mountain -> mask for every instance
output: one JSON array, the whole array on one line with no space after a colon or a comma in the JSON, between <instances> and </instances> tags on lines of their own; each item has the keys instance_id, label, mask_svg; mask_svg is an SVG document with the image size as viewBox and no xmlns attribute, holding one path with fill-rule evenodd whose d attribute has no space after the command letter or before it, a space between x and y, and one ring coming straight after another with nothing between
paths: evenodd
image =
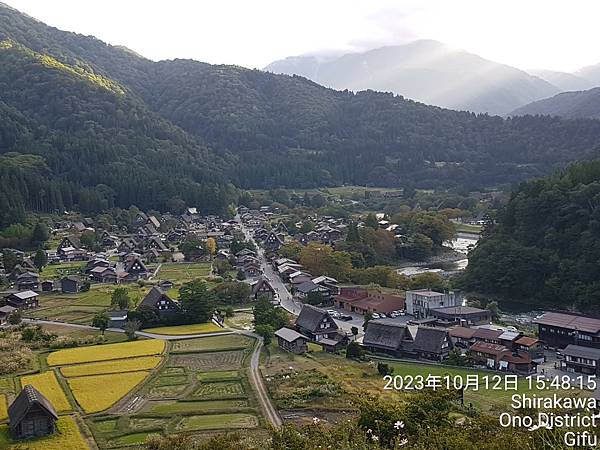
<instances>
[{"instance_id":1,"label":"mountain","mask_svg":"<svg viewBox=\"0 0 600 450\"><path fill-rule=\"evenodd\" d=\"M322 59L312 56L299 56L273 62L264 69L269 72L302 75L328 87L357 91L369 89L394 93L425 103L458 110L464 110L502 115L530 102L559 93L559 89L546 81L515 68L490 61L465 51L452 49L436 41L420 40L405 45L384 47L361 53L348 54L335 58Z\"/></svg>"},{"instance_id":2,"label":"mountain","mask_svg":"<svg viewBox=\"0 0 600 450\"><path fill-rule=\"evenodd\" d=\"M577 91L589 89L594 87L597 85L584 77L565 72L546 70L541 69L539 70L528 70L529 73L548 82L563 91Z\"/></svg>"},{"instance_id":3,"label":"mountain","mask_svg":"<svg viewBox=\"0 0 600 450\"><path fill-rule=\"evenodd\" d=\"M112 206L127 207L133 204L145 209L176 210L186 205L220 213L237 200L237 188L305 188L348 184L470 190L508 184L548 173L574 160L600 156L600 121L534 117L504 118L432 107L388 93L336 91L299 76L280 75L234 66L213 65L189 60L152 62L125 48L108 45L95 38L57 30L10 8L0 7L0 226L22 220L25 211L60 211L73 208L92 213Z\"/></svg>"},{"instance_id":4,"label":"mountain","mask_svg":"<svg viewBox=\"0 0 600 450\"><path fill-rule=\"evenodd\" d=\"M535 102L517 109L510 114L514 116L531 115L546 115L563 117L568 118L591 118L600 119L600 87L585 91L567 92L559 94L553 97Z\"/></svg>"},{"instance_id":5,"label":"mountain","mask_svg":"<svg viewBox=\"0 0 600 450\"><path fill-rule=\"evenodd\" d=\"M592 86L600 86L600 63L595 65L587 66L582 68L575 72L575 75L588 80L592 83Z\"/></svg>"}]
</instances>

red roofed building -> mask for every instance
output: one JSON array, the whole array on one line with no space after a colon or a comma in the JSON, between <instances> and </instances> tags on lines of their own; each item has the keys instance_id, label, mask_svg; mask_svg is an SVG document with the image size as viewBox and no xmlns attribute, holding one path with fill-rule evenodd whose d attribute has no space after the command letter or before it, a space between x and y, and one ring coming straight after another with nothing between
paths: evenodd
<instances>
[{"instance_id":1,"label":"red roofed building","mask_svg":"<svg viewBox=\"0 0 600 450\"><path fill-rule=\"evenodd\" d=\"M368 312L373 313L383 313L388 314L394 311L405 309L405 299L399 295L393 294L389 294L377 291L368 291L367 289L359 287L340 287L340 293L334 297L334 303L336 307L348 311L364 315Z\"/></svg>"},{"instance_id":2,"label":"red roofed building","mask_svg":"<svg viewBox=\"0 0 600 450\"><path fill-rule=\"evenodd\" d=\"M491 369L521 374L529 374L535 372L537 364L527 353L514 352L503 345L485 342L476 342L470 348L470 353L475 363Z\"/></svg>"}]
</instances>

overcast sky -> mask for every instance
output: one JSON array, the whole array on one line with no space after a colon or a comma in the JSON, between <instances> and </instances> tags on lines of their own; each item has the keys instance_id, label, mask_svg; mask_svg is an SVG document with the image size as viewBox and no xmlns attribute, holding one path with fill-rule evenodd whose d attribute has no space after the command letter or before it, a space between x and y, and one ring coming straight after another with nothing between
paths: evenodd
<instances>
[{"instance_id":1,"label":"overcast sky","mask_svg":"<svg viewBox=\"0 0 600 450\"><path fill-rule=\"evenodd\" d=\"M453 47L465 49L489 59L525 69L536 68L571 71L587 65L600 63L600 25L600 2L593 0L287 0L102 0L1 0L50 25L61 29L95 36L109 43L124 45L151 59L191 58L205 62L235 64L260 69L274 60L294 55L335 50L356 51L423 38L437 39Z\"/></svg>"}]
</instances>

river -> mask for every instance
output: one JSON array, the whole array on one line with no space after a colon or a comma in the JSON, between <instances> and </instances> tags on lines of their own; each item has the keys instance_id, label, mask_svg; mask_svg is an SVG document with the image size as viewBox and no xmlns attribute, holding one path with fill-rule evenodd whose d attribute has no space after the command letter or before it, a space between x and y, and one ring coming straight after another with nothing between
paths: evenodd
<instances>
[{"instance_id":1,"label":"river","mask_svg":"<svg viewBox=\"0 0 600 450\"><path fill-rule=\"evenodd\" d=\"M410 276L418 274L430 272L435 273L452 273L464 270L468 264L467 252L476 244L479 239L479 235L460 233L454 240L444 243L445 246L454 250L459 253L464 254L465 258L452 261L433 263L425 265L418 265L403 267L398 269L398 273Z\"/></svg>"}]
</instances>

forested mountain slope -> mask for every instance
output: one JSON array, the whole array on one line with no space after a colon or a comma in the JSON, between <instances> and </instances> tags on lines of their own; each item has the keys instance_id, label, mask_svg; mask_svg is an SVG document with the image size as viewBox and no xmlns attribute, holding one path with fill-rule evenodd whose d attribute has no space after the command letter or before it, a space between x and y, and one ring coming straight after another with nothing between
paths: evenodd
<instances>
[{"instance_id":1,"label":"forested mountain slope","mask_svg":"<svg viewBox=\"0 0 600 450\"><path fill-rule=\"evenodd\" d=\"M178 197L212 207L192 187L202 191L225 179L222 175L225 163L184 132L148 109L143 102L112 80L62 63L51 57L37 53L13 41L0 41L0 148L3 154L1 167L3 188L0 192L0 204L4 205L1 222L6 223L14 213L20 215L23 208L46 211L63 210L77 205L84 211L95 211L115 205L124 206L134 205L167 208L171 199ZM37 155L41 158L19 157L18 154Z\"/></svg>"},{"instance_id":2,"label":"forested mountain slope","mask_svg":"<svg viewBox=\"0 0 600 450\"><path fill-rule=\"evenodd\" d=\"M470 189L492 186L543 175L574 160L600 155L600 121L533 117L511 119L440 109L384 93L335 91L298 76L277 75L233 66L217 66L186 60L152 62L125 49L104 44L97 39L57 30L0 4L0 38L4 44L2 50L0 108L0 153L39 154L46 165L26 164L22 169L40 171L43 195L31 177L18 183L20 196L7 189L0 194L12 207L48 210L76 207L91 210L113 205L166 209L183 202L210 211L225 208L236 196L229 182L243 188L310 187L347 183L432 188L460 187ZM59 195L46 196L52 183L58 183L71 193L61 193L62 201L39 201ZM16 169L4 169L19 177Z\"/></svg>"},{"instance_id":3,"label":"forested mountain slope","mask_svg":"<svg viewBox=\"0 0 600 450\"><path fill-rule=\"evenodd\" d=\"M497 224L469 255L469 263L462 282L464 288L480 293L498 297L502 299L545 307L568 308L575 307L582 311L600 314L600 239L600 161L576 164L547 178L523 183L513 193Z\"/></svg>"},{"instance_id":4,"label":"forested mountain slope","mask_svg":"<svg viewBox=\"0 0 600 450\"><path fill-rule=\"evenodd\" d=\"M513 111L512 116L529 114L534 115L545 115L558 116L568 118L600 118L600 87L588 90L562 93L550 98L538 101L525 106Z\"/></svg>"}]
</instances>

